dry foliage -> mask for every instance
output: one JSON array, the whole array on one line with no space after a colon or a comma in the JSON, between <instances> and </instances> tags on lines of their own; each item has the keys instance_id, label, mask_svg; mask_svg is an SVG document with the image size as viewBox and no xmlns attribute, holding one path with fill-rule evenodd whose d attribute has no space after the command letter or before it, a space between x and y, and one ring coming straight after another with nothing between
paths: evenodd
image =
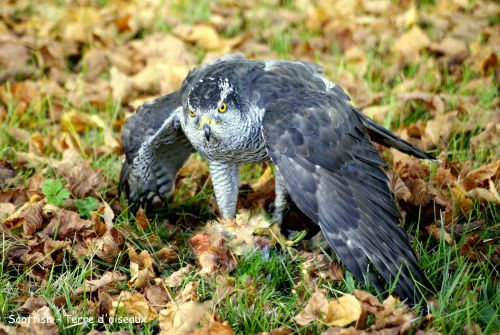
<instances>
[{"instance_id":1,"label":"dry foliage","mask_svg":"<svg viewBox=\"0 0 500 335\"><path fill-rule=\"evenodd\" d=\"M239 258L257 249L266 252L280 244L300 265L300 278L313 293L303 310L292 319L298 325L329 326L323 334L405 334L412 326L413 312L390 296L382 303L364 290L330 300L323 291L315 291L323 280L340 281L345 277L342 266L314 250L299 251L285 247L265 212L274 197L274 178L269 164L260 178L249 186L239 205L242 210L233 223L216 220L201 223L198 218L174 215L161 227L169 232L172 246L165 246L153 229L155 222L140 208L133 221L117 224L123 209L116 186L117 175L98 163L109 158L118 166L122 157L119 131L129 113L145 101L177 89L191 68L227 53L241 51L249 57L261 59L278 58L285 54L304 60L321 61L328 76L347 90L364 112L378 122L398 119L396 133L410 142L441 154L439 163L423 162L393 150L380 149L390 163L390 184L407 222L421 221L420 234L453 246L464 238L459 250L472 263L485 261L483 252L496 241L471 232L489 223L481 220L466 224L475 206L500 205L500 104L497 96L485 108L483 92L499 83L500 26L488 22L500 9L496 2L444 0L425 6L415 1L364 0L352 1L292 1L293 6L270 9L260 3L224 1L211 6L209 18L194 18L192 23L163 1L107 1L105 6L93 1L66 2L46 1L42 6L23 0L3 3L0 18L0 138L6 148L0 155L0 229L6 249L4 269L27 272L30 283L20 283L17 313L47 319L46 323L21 322L15 326L0 324L0 334L59 334L53 312L44 298L32 295L29 287L40 287L64 264L87 264L92 272L68 299L80 308L85 302L96 316L126 315L147 323L158 318L161 334L234 334L230 325L215 314L217 301L198 301L199 276L216 276L218 296L231 296L236 290L229 275L238 265ZM192 157L176 176L177 206L202 191L210 181L206 164ZM458 159L449 153L449 144L457 134L467 138L471 148L466 159ZM43 184L58 179L69 194L56 205L43 190ZM81 201L92 196L98 204L87 213L81 211ZM183 227L195 230L187 244L176 237ZM294 330L282 326L265 334L292 334ZM188 264L177 265L187 251L195 254ZM443 90L444 84L465 82L458 90ZM488 264L498 266L500 258L499 246ZM488 162L474 161L474 153L486 153ZM66 297L54 297L54 306L65 306ZM466 333L475 333L478 326L471 323ZM332 42L343 63L332 54ZM367 317L372 315L374 322L367 327ZM117 107L108 113L110 101ZM372 79L379 84L366 85ZM426 117L414 117L423 111ZM214 200L209 207L215 212ZM138 245L149 245L142 251Z\"/></svg>"}]
</instances>

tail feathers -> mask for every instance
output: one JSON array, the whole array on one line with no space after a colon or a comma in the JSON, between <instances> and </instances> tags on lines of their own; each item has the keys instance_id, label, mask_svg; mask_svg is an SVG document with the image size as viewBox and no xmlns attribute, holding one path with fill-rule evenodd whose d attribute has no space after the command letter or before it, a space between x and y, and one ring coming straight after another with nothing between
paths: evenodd
<instances>
[{"instance_id":1,"label":"tail feathers","mask_svg":"<svg viewBox=\"0 0 500 335\"><path fill-rule=\"evenodd\" d=\"M359 111L355 110L360 116L370 136L373 141L383 145L397 149L402 152L416 157L422 159L433 160L437 160L432 154L428 153L416 146L395 135L395 134L390 131L377 123Z\"/></svg>"}]
</instances>

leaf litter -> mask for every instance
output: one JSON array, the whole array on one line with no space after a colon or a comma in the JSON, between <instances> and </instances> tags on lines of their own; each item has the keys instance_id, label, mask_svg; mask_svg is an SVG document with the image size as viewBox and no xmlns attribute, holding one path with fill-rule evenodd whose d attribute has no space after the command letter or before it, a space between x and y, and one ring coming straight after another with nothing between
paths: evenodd
<instances>
[{"instance_id":1,"label":"leaf litter","mask_svg":"<svg viewBox=\"0 0 500 335\"><path fill-rule=\"evenodd\" d=\"M249 193L242 195L241 211L234 222L201 219L194 213L191 219L175 214L162 226L170 233L167 247L157 235L157 220L141 211L134 213L135 227L124 218L116 186L117 172L109 172L99 162L110 157L119 163L120 147L119 131L126 117L141 103L176 89L192 67L226 53L240 51L259 59L278 58L287 52L303 60L321 60L328 76L347 89L356 104L379 123L389 123L402 138L440 154L440 164L422 162L392 150L380 150L390 163L390 184L407 223L420 221L419 237L459 246L460 255L467 255L469 264L485 262L485 255L499 237L485 238L478 231L491 224L483 219L467 223L476 205L481 209L500 204L498 97L489 97L484 92L494 86L499 75L498 25L491 25L492 15L500 10L495 2L444 0L428 6L410 1L397 5L388 1L293 1L293 9L285 6L268 9L263 4L226 2L209 7L209 19L184 20L181 13L157 0L145 7L137 2L109 2L106 6L65 4L50 1L44 6L29 6L26 1L8 3L0 16L0 122L18 120L1 130L0 140L12 148L0 154L0 227L6 247L5 263L9 271L24 271L34 287L39 287L66 264L88 264L92 272L73 293L72 301L82 304L99 296L101 314L113 317L115 312L149 322L158 319L161 333L232 334L238 326L224 321L216 314L217 302L198 295L200 281L216 278L218 297L233 295L237 289L231 276L242 258L257 250L267 257L272 250L284 249L291 261L300 263L300 277L313 294L303 310L291 320L280 320L289 326L314 324L327 334L348 333L406 333L411 326L422 332L410 309L390 296L383 302L363 290L331 298L319 289L323 281L344 281L342 265L314 249L297 251L282 244L265 213L274 196L274 180L271 168L265 164L262 177L249 184ZM15 326L0 323L0 333L58 333L60 329L45 298L24 293L20 313L49 320L43 325L23 322ZM193 157L177 175L174 205L187 202L205 189L210 180L206 164ZM465 159L459 159L449 152L449 143L458 137L471 143ZM291 334L291 328L285 326L265 330L272 334ZM193 230L188 239L178 239L180 228ZM499 265L498 244L489 264ZM446 81L459 85L455 90L442 89ZM113 101L113 118L102 111ZM366 87L368 77L381 82ZM338 67L337 51L346 66ZM476 159L481 155L491 157L484 162ZM208 210L215 210L212 199ZM300 39L304 28L308 36ZM96 259L105 265L96 266Z\"/></svg>"}]
</instances>

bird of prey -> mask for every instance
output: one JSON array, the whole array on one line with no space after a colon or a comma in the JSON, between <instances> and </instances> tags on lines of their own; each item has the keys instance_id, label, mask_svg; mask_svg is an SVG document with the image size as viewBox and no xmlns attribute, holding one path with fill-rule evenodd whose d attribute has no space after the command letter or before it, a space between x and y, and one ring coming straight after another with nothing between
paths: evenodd
<instances>
[{"instance_id":1,"label":"bird of prey","mask_svg":"<svg viewBox=\"0 0 500 335\"><path fill-rule=\"evenodd\" d=\"M120 188L126 191L130 203L147 207L166 199L173 191L173 183L176 173L192 152L199 152L208 162L216 199L222 218L234 219L240 182L239 167L242 163L270 161L275 165L276 195L273 221L281 223L288 196L304 214L320 226L322 232L336 254L356 278L363 282L368 281L380 288L396 281L394 292L412 304L417 303L421 296L414 281L420 282L423 287L430 285L419 267L406 235L399 225L400 213L388 185L388 178L383 169L386 164L370 141L377 142L423 159L434 159L431 155L398 137L363 114L349 103L350 99L341 87L326 79L319 65L300 61L258 61L245 59L242 55L230 55L191 71L179 90L141 106L133 116L127 119L122 132L123 149L126 155L120 178Z\"/></svg>"}]
</instances>

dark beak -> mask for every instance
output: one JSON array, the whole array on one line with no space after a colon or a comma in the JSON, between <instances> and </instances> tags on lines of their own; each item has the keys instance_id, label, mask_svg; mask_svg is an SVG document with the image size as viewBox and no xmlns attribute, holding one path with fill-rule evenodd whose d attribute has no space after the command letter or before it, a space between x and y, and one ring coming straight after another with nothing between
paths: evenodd
<instances>
[{"instance_id":1,"label":"dark beak","mask_svg":"<svg viewBox=\"0 0 500 335\"><path fill-rule=\"evenodd\" d=\"M205 123L203 127L205 136L208 142L210 140L211 130L210 126L206 123Z\"/></svg>"}]
</instances>

